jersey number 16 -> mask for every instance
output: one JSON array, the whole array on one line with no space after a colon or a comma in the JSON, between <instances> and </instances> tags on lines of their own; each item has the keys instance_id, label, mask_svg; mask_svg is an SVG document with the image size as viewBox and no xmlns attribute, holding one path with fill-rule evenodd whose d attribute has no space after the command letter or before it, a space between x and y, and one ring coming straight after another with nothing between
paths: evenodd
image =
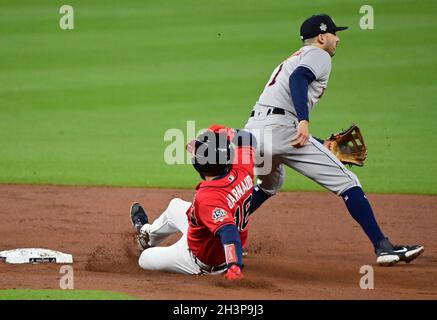
<instances>
[{"instance_id":1,"label":"jersey number 16","mask_svg":"<svg viewBox=\"0 0 437 320\"><path fill-rule=\"evenodd\" d=\"M250 195L244 200L242 208L241 205L237 207L234 214L235 219L235 223L237 227L240 231L242 231L246 228L248 224L248 220L250 213L250 204L252 197L252 195Z\"/></svg>"}]
</instances>

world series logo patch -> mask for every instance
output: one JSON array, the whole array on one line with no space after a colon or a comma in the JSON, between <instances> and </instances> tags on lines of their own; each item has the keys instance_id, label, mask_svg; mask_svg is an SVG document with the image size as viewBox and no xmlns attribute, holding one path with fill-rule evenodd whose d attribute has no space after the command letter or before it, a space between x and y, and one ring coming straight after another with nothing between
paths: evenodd
<instances>
[{"instance_id":1,"label":"world series logo patch","mask_svg":"<svg viewBox=\"0 0 437 320\"><path fill-rule=\"evenodd\" d=\"M213 212L212 217L215 223L220 222L222 222L227 215L227 211L221 208L215 208Z\"/></svg>"}]
</instances>

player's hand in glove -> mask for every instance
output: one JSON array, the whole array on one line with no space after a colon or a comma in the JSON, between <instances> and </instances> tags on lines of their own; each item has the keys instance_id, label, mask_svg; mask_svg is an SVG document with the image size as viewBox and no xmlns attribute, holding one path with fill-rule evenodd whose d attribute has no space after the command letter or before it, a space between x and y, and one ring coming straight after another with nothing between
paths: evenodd
<instances>
[{"instance_id":1,"label":"player's hand in glove","mask_svg":"<svg viewBox=\"0 0 437 320\"><path fill-rule=\"evenodd\" d=\"M225 278L232 281L235 280L242 280L244 277L240 267L238 265L234 264L226 271Z\"/></svg>"},{"instance_id":2,"label":"player's hand in glove","mask_svg":"<svg viewBox=\"0 0 437 320\"><path fill-rule=\"evenodd\" d=\"M323 141L323 145L328 149L330 150L332 142L332 141L328 139L328 140Z\"/></svg>"},{"instance_id":3,"label":"player's hand in glove","mask_svg":"<svg viewBox=\"0 0 437 320\"><path fill-rule=\"evenodd\" d=\"M309 123L307 120L303 120L299 122L297 130L297 136L295 140L293 141L292 146L298 148L305 146L308 141L310 136L309 129Z\"/></svg>"},{"instance_id":4,"label":"player's hand in glove","mask_svg":"<svg viewBox=\"0 0 437 320\"><path fill-rule=\"evenodd\" d=\"M367 156L367 148L361 131L357 125L353 124L347 129L341 132L331 135L331 137L326 140L324 144L341 162L345 164L352 165L363 166L365 160Z\"/></svg>"}]
</instances>

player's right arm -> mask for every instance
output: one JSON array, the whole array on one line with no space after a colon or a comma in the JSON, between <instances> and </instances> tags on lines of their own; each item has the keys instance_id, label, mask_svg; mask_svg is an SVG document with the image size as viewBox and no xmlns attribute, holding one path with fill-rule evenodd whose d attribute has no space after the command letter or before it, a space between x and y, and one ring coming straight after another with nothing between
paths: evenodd
<instances>
[{"instance_id":1,"label":"player's right arm","mask_svg":"<svg viewBox=\"0 0 437 320\"><path fill-rule=\"evenodd\" d=\"M238 280L243 278L243 274L241 271L243 264L243 254L242 244L239 231L235 223L234 216L223 203L223 201L218 198L208 197L203 199L199 199L198 212L197 216L204 226L205 226L215 235L219 237L223 247L227 268L227 272L225 276L228 280Z\"/></svg>"},{"instance_id":2,"label":"player's right arm","mask_svg":"<svg viewBox=\"0 0 437 320\"><path fill-rule=\"evenodd\" d=\"M243 263L243 252L242 245L239 232L235 224L226 224L219 228L216 234L219 236L223 246L225 255L227 268L227 272L225 276L227 280L238 280L243 279L243 274L241 270Z\"/></svg>"}]
</instances>

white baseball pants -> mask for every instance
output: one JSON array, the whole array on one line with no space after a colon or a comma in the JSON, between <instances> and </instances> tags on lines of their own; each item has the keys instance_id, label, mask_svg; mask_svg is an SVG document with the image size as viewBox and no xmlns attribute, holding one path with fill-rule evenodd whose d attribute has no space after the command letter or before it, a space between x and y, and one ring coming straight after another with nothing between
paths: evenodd
<instances>
[{"instance_id":1,"label":"white baseball pants","mask_svg":"<svg viewBox=\"0 0 437 320\"><path fill-rule=\"evenodd\" d=\"M141 268L148 270L155 270L173 272L195 275L203 273L195 261L194 257L188 247L187 239L188 223L186 212L192 203L176 198L171 200L166 210L151 224L147 224L142 227L142 231L148 233L150 238L149 243L152 247L143 251L139 259L139 264ZM183 234L177 242L170 246L166 247L155 247L169 236L180 231Z\"/></svg>"},{"instance_id":2,"label":"white baseball pants","mask_svg":"<svg viewBox=\"0 0 437 320\"><path fill-rule=\"evenodd\" d=\"M259 185L262 190L268 194L273 195L277 193L282 186L285 178L285 166L289 167L311 179L327 189L338 195L353 187L361 185L356 175L345 167L331 152L316 140L311 137L306 145L301 148L296 148L292 147L292 142L297 133L297 120L289 115L267 115L268 108L257 106L255 109L255 115L249 119L245 128L253 133L258 140L257 158L260 158L260 153L264 154L264 161L263 166L269 169L263 171L263 167L257 164L255 168L255 173L261 182Z\"/></svg>"}]
</instances>

